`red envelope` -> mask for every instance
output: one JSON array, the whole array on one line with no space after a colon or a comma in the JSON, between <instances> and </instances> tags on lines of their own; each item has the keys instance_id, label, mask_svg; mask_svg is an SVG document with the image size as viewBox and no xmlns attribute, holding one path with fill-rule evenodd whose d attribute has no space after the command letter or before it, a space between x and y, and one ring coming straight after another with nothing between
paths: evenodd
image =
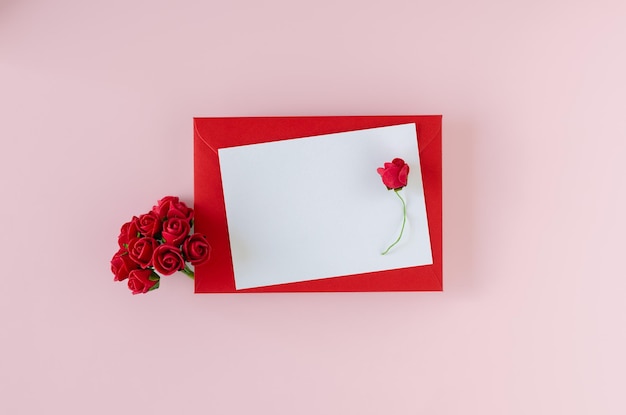
<instances>
[{"instance_id":1,"label":"red envelope","mask_svg":"<svg viewBox=\"0 0 626 415\"><path fill-rule=\"evenodd\" d=\"M206 235L212 248L210 261L203 265L197 266L195 272L195 293L289 292L360 292L383 291L442 291L442 200L441 115L433 116L366 116L288 117L203 118L194 118L194 186L195 230ZM433 261L433 265L428 265L329 278L324 279L236 290L235 284L218 154L218 149L230 147L365 129L397 125L415 123L417 131L418 143Z\"/></svg>"}]
</instances>

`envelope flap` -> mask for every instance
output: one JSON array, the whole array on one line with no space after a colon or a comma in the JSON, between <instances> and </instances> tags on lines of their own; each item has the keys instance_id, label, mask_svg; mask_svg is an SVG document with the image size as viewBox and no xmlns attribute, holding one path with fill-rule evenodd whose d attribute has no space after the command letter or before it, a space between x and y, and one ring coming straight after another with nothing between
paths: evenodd
<instances>
[{"instance_id":1,"label":"envelope flap","mask_svg":"<svg viewBox=\"0 0 626 415\"><path fill-rule=\"evenodd\" d=\"M438 122L433 123L429 122L425 123L418 123L417 128L419 148L420 154L427 149L436 138L441 136L441 116L429 116Z\"/></svg>"},{"instance_id":2,"label":"envelope flap","mask_svg":"<svg viewBox=\"0 0 626 415\"><path fill-rule=\"evenodd\" d=\"M195 139L200 141L203 145L211 150L216 154L217 154L217 148L215 148L203 134L200 130L203 126L199 126L198 120L194 118L194 137Z\"/></svg>"},{"instance_id":3,"label":"envelope flap","mask_svg":"<svg viewBox=\"0 0 626 415\"><path fill-rule=\"evenodd\" d=\"M431 116L357 116L345 117L323 116L301 117L244 117L238 118L226 117L204 118L194 118L194 131L196 136L216 154L218 149L251 144L335 133L347 132L354 130L389 126L407 123L416 123L420 153L428 147L441 131L441 116L436 114Z\"/></svg>"}]
</instances>

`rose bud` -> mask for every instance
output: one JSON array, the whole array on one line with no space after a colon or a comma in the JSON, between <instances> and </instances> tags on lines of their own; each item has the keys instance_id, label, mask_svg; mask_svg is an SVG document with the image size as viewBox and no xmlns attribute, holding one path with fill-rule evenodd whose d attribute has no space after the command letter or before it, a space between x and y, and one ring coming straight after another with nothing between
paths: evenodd
<instances>
[{"instance_id":1,"label":"rose bud","mask_svg":"<svg viewBox=\"0 0 626 415\"><path fill-rule=\"evenodd\" d=\"M197 233L195 233L184 241L182 248L183 254L187 261L188 261L193 265L199 265L207 261L210 256L210 246L204 235Z\"/></svg>"},{"instance_id":2,"label":"rose bud","mask_svg":"<svg viewBox=\"0 0 626 415\"><path fill-rule=\"evenodd\" d=\"M152 210L161 220L165 219L172 203L178 203L180 198L173 196L166 196L157 202L157 206L153 206Z\"/></svg>"},{"instance_id":3,"label":"rose bud","mask_svg":"<svg viewBox=\"0 0 626 415\"><path fill-rule=\"evenodd\" d=\"M153 237L161 231L161 221L155 213L151 211L145 214L139 216L139 217L136 221L136 225L140 233L144 236Z\"/></svg>"},{"instance_id":4,"label":"rose bud","mask_svg":"<svg viewBox=\"0 0 626 415\"><path fill-rule=\"evenodd\" d=\"M126 279L131 271L136 269L139 267L130 257L126 249L121 248L113 257L111 261L111 271L115 276L113 281L122 281Z\"/></svg>"},{"instance_id":5,"label":"rose bud","mask_svg":"<svg viewBox=\"0 0 626 415\"><path fill-rule=\"evenodd\" d=\"M155 239L147 237L143 237L134 239L129 243L128 250L130 258L135 262L142 268L146 268L152 265L152 259L153 253L157 245L157 241Z\"/></svg>"},{"instance_id":6,"label":"rose bud","mask_svg":"<svg viewBox=\"0 0 626 415\"><path fill-rule=\"evenodd\" d=\"M128 286L132 293L133 294L138 294L145 293L152 290L157 289L159 286L160 278L150 269L138 269L130 272L128 280Z\"/></svg>"},{"instance_id":7,"label":"rose bud","mask_svg":"<svg viewBox=\"0 0 626 415\"><path fill-rule=\"evenodd\" d=\"M139 231L137 225L137 218L133 217L131 221L124 224L121 228L120 233L118 237L118 243L120 248L126 248L131 240L137 238Z\"/></svg>"},{"instance_id":8,"label":"rose bud","mask_svg":"<svg viewBox=\"0 0 626 415\"><path fill-rule=\"evenodd\" d=\"M394 158L391 163L384 163L384 168L378 168L377 171L381 177L383 182L388 190L399 190L406 186L407 184L409 170L409 166L401 158Z\"/></svg>"},{"instance_id":9,"label":"rose bud","mask_svg":"<svg viewBox=\"0 0 626 415\"><path fill-rule=\"evenodd\" d=\"M193 209L189 208L185 203L181 202L172 202L167 213L167 218L174 218L174 217L182 219L189 223L190 223L193 218L193 213L194 215Z\"/></svg>"},{"instance_id":10,"label":"rose bud","mask_svg":"<svg viewBox=\"0 0 626 415\"><path fill-rule=\"evenodd\" d=\"M185 265L181 252L177 247L165 244L162 244L154 250L152 263L156 271L166 276L171 275L177 271L182 270Z\"/></svg>"},{"instance_id":11,"label":"rose bud","mask_svg":"<svg viewBox=\"0 0 626 415\"><path fill-rule=\"evenodd\" d=\"M173 217L166 220L163 224L162 236L165 241L169 244L175 246L179 246L190 232L190 226L188 222L183 219L177 217Z\"/></svg>"}]
</instances>

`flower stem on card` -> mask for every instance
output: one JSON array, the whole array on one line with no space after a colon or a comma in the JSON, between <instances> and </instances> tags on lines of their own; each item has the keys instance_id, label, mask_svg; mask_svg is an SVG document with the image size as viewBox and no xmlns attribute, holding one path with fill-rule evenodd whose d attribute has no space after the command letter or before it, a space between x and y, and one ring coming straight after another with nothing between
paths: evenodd
<instances>
[{"instance_id":1,"label":"flower stem on card","mask_svg":"<svg viewBox=\"0 0 626 415\"><path fill-rule=\"evenodd\" d=\"M402 203L403 209L403 220L400 234L394 243L393 243L381 254L383 255L387 254L401 239L402 237L406 222L407 215L406 214L406 203L398 191L402 189L395 189L394 191Z\"/></svg>"}]
</instances>

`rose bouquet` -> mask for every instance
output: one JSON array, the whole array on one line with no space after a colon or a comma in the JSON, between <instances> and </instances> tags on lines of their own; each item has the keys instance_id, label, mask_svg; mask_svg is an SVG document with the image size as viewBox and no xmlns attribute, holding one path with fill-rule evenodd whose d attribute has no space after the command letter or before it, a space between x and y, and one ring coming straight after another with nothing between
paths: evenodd
<instances>
[{"instance_id":1,"label":"rose bouquet","mask_svg":"<svg viewBox=\"0 0 626 415\"><path fill-rule=\"evenodd\" d=\"M193 223L193 210L180 201L178 197L167 196L157 202L150 212L134 217L122 226L118 239L119 249L111 259L111 268L115 281L121 281L128 280L127 284L133 294L145 293L159 288L160 276L168 276L180 271L194 279L194 272L188 265L194 266L206 262L210 255L210 246L205 236L198 233L192 233Z\"/></svg>"}]
</instances>

